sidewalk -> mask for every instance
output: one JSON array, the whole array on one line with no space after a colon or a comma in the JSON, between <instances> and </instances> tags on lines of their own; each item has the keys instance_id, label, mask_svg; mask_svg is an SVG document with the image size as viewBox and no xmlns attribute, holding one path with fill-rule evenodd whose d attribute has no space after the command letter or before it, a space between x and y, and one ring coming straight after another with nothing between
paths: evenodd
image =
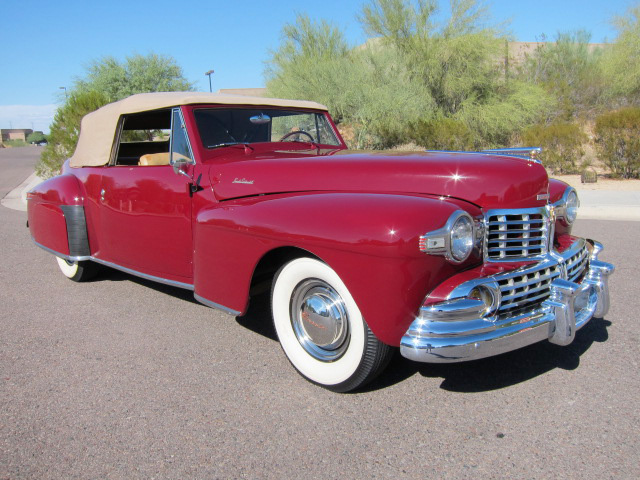
<instances>
[{"instance_id":1,"label":"sidewalk","mask_svg":"<svg viewBox=\"0 0 640 480\"><path fill-rule=\"evenodd\" d=\"M640 180L616 180L599 177L596 183L581 184L580 175L563 175L552 177L563 181L574 187L578 193L580 201L580 207L578 215L579 219L625 220L630 221L640 221Z\"/></svg>"},{"instance_id":2,"label":"sidewalk","mask_svg":"<svg viewBox=\"0 0 640 480\"><path fill-rule=\"evenodd\" d=\"M605 180L595 184L581 184L578 176L568 176L559 178L572 185L577 190L580 200L579 219L618 220L627 221L640 221L640 181L636 180L620 181ZM26 211L26 192L42 181L34 173L21 184L9 193L1 201L2 206L16 210Z\"/></svg>"},{"instance_id":3,"label":"sidewalk","mask_svg":"<svg viewBox=\"0 0 640 480\"><path fill-rule=\"evenodd\" d=\"M27 211L26 193L42 181L34 172L23 182L17 187L7 194L0 202L2 206L15 210L23 211Z\"/></svg>"}]
</instances>

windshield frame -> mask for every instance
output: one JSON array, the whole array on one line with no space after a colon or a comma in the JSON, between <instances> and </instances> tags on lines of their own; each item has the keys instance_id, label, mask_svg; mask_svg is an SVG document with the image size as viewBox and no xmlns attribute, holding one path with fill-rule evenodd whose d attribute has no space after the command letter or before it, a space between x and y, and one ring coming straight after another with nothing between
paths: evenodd
<instances>
[{"instance_id":1,"label":"windshield frame","mask_svg":"<svg viewBox=\"0 0 640 480\"><path fill-rule=\"evenodd\" d=\"M231 105L200 104L181 107L188 113L191 133L194 141L192 143L204 156L209 157L211 152L218 151L226 151L230 148L241 146L248 148L258 148L262 151L299 150L328 150L332 151L346 149L347 147L335 124L327 111L315 109L305 109L297 107L283 107L248 105ZM253 112L260 111L267 112L289 112L304 115L314 115L313 121L317 125L318 119L317 115L321 115L324 119L328 132L335 138L336 144L320 143L306 139L308 135L300 134L301 141L244 141L229 135L228 141L223 141L207 146L201 135L199 123L196 116L196 112L204 110L219 110L247 110ZM222 135L226 137L229 132L225 130Z\"/></svg>"}]
</instances>

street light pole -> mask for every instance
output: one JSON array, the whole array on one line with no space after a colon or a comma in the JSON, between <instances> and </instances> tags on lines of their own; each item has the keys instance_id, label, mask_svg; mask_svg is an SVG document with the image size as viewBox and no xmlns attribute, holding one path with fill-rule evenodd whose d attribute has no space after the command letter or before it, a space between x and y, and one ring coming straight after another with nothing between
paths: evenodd
<instances>
[{"instance_id":1,"label":"street light pole","mask_svg":"<svg viewBox=\"0 0 640 480\"><path fill-rule=\"evenodd\" d=\"M212 69L206 72L205 71L205 75L209 77L209 80L210 92L212 92L211 73L212 75L214 72L214 70Z\"/></svg>"},{"instance_id":2,"label":"street light pole","mask_svg":"<svg viewBox=\"0 0 640 480\"><path fill-rule=\"evenodd\" d=\"M64 90L65 94L65 98L68 98L67 88L63 86L62 86L58 88Z\"/></svg>"}]
</instances>

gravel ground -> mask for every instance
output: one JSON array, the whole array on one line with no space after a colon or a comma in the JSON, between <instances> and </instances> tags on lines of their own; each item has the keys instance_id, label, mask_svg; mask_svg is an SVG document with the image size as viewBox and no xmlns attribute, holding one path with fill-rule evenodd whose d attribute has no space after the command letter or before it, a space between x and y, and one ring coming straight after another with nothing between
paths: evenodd
<instances>
[{"instance_id":1,"label":"gravel ground","mask_svg":"<svg viewBox=\"0 0 640 480\"><path fill-rule=\"evenodd\" d=\"M255 300L247 317L235 318L200 305L187 292L108 270L95 282L76 284L61 276L52 256L31 244L23 212L0 208L0 241L4 248L0 272L0 479L269 478L640 478L639 403L640 392L637 274L639 256L633 246L640 237L639 222L578 221L575 232L601 240L607 246L602 258L618 266L611 279L612 307L606 319L595 319L579 332L573 344L563 348L545 342L497 357L459 365L420 365L396 356L386 373L365 391L341 396L305 382L288 363L274 338L265 297ZM4 157L0 156L0 193L9 181ZM15 176L15 187L31 172Z\"/></svg>"}]
</instances>

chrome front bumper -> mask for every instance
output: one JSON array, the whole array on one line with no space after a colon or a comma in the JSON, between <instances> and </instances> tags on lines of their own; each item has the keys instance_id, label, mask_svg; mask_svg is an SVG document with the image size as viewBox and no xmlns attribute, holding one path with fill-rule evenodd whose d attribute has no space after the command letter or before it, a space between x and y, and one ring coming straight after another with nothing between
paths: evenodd
<instances>
[{"instance_id":1,"label":"chrome front bumper","mask_svg":"<svg viewBox=\"0 0 640 480\"><path fill-rule=\"evenodd\" d=\"M400 348L402 356L415 361L433 363L447 363L467 361L496 355L523 347L546 339L555 344L568 345L573 341L576 332L594 317L602 318L609 310L609 297L608 278L614 271L614 265L597 260L597 256L602 249L602 245L596 244L590 259L588 270L579 283L556 277L551 283L549 297L533 310L506 318L482 318L477 315L479 302L473 299L461 298L422 308L420 317L415 320L402 338Z\"/></svg>"}]
</instances>

